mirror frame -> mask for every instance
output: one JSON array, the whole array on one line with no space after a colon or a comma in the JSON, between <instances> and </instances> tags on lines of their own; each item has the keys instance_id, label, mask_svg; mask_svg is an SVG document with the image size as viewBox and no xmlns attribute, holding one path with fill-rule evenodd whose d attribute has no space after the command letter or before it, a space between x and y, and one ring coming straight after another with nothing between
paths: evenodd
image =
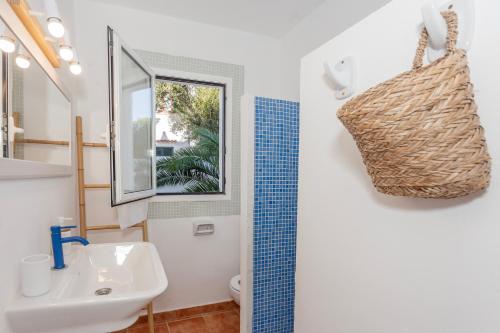
<instances>
[{"instance_id":1,"label":"mirror frame","mask_svg":"<svg viewBox=\"0 0 500 333\"><path fill-rule=\"evenodd\" d=\"M33 58L66 98L69 102L71 106L70 115L71 122L67 125L71 127L71 135L68 139L70 143L69 147L70 151L71 161L71 165L59 165L33 161L21 160L17 160L9 158L0 158L0 180L9 179L37 178L56 177L67 177L72 175L73 159L72 142L73 144L72 103L71 96L68 89L64 86L57 73L31 35L9 5L8 0L0 0L0 18L23 45Z\"/></svg>"}]
</instances>

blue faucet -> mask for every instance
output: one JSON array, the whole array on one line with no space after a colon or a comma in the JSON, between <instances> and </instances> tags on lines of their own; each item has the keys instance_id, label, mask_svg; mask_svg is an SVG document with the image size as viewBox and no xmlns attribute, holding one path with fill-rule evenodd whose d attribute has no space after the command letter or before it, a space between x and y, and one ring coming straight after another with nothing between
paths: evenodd
<instances>
[{"instance_id":1,"label":"blue faucet","mask_svg":"<svg viewBox=\"0 0 500 333\"><path fill-rule=\"evenodd\" d=\"M63 227L56 225L50 227L51 232L52 246L54 262L54 266L53 268L57 270L65 268L63 249L62 243L74 242L78 242L85 246L89 244L88 240L84 238L78 236L68 237L63 238L61 235L61 229L77 228L74 226L67 226Z\"/></svg>"}]
</instances>

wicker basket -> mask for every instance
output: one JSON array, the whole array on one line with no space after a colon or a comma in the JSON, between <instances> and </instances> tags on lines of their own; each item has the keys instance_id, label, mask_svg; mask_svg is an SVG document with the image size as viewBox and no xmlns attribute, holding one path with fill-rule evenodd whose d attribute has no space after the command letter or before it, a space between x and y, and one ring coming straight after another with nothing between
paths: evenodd
<instances>
[{"instance_id":1,"label":"wicker basket","mask_svg":"<svg viewBox=\"0 0 500 333\"><path fill-rule=\"evenodd\" d=\"M422 66L424 53L428 40L428 32L423 29L413 65L413 69L372 88L349 101L337 112L338 117L353 136L362 155L364 163L376 189L380 192L391 195L430 198L451 198L463 196L485 189L489 185L490 173L490 158L474 100L473 86L470 81L466 52L456 48L457 32L457 15L451 10L442 13L448 25L447 52L445 56L426 66Z\"/></svg>"}]
</instances>

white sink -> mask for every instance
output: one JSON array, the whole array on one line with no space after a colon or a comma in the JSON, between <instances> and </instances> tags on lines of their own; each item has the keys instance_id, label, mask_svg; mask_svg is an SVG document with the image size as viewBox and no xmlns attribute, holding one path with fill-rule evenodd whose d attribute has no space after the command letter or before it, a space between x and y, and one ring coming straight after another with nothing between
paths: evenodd
<instances>
[{"instance_id":1,"label":"white sink","mask_svg":"<svg viewBox=\"0 0 500 333\"><path fill-rule=\"evenodd\" d=\"M52 272L52 288L50 292L38 297L24 297L19 295L5 311L14 332L19 333L101 333L119 330L132 325L137 319L142 309L151 301L166 290L168 281L155 246L150 242L93 244L86 246L73 246L73 254L65 260L68 268ZM103 288L112 288L108 295L96 295L96 291Z\"/></svg>"}]
</instances>

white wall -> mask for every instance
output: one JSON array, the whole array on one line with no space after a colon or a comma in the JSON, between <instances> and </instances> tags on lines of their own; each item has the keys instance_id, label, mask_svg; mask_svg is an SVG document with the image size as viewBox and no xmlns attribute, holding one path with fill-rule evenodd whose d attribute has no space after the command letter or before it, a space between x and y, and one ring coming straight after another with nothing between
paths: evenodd
<instances>
[{"instance_id":1,"label":"white wall","mask_svg":"<svg viewBox=\"0 0 500 333\"><path fill-rule=\"evenodd\" d=\"M228 293L229 279L239 273L239 230L240 216L226 216L211 219L203 218L198 220L203 223L214 222L216 231L213 235L201 236L194 237L192 223L194 219L189 218L162 220L150 220L150 234L151 240L156 246L159 252L169 281L169 285L164 297L160 297L156 304L156 309L165 309L186 308L202 304L216 303L230 299Z\"/></svg>"},{"instance_id":2,"label":"white wall","mask_svg":"<svg viewBox=\"0 0 500 333\"><path fill-rule=\"evenodd\" d=\"M0 264L2 268L0 291L0 333L10 333L3 309L12 301L16 294L20 293L19 262L21 258L32 254L43 253L50 253L50 235L49 226L55 224L57 216L73 216L74 210L73 183L72 178L58 178L52 179L0 181Z\"/></svg>"},{"instance_id":3,"label":"white wall","mask_svg":"<svg viewBox=\"0 0 500 333\"><path fill-rule=\"evenodd\" d=\"M353 140L336 117L336 110L344 103L336 99L324 80L323 61L349 55L355 56L359 63L359 92L410 68L417 43L418 26L421 22L420 7L425 1L395 0L304 58L301 73L301 139L299 187L298 239L296 314L296 332L389 333L446 333L497 333L500 327L500 264L500 205L499 173L496 164L500 156L500 135L496 127L500 122L500 47L497 34L500 29L498 14L500 3L493 1L477 1L476 33L470 53L470 64L480 116L485 129L493 164L492 184L484 195L446 201L390 197L376 192L371 185Z\"/></svg>"},{"instance_id":4,"label":"white wall","mask_svg":"<svg viewBox=\"0 0 500 333\"><path fill-rule=\"evenodd\" d=\"M280 40L282 56L280 65L281 71L280 77L282 81L281 88L281 93L284 98L292 100L299 100L300 59L307 54L343 31L389 1L390 0L370 0L372 1L358 0L341 1L335 0L325 0L322 4L302 20Z\"/></svg>"},{"instance_id":5,"label":"white wall","mask_svg":"<svg viewBox=\"0 0 500 333\"><path fill-rule=\"evenodd\" d=\"M235 64L245 66L245 92L261 95L278 96L280 88L279 65L280 46L276 39L238 31L197 23L116 6L110 6L86 0L79 0L75 2L76 29L77 35L75 41L83 68L79 88L79 114L83 116L84 135L85 141L99 141L108 121L107 41L106 26L111 26L131 48ZM153 242L159 249L169 280L169 288L155 303L155 312L211 303L230 299L229 288L229 278L239 273L239 239L239 216L225 217L212 217L216 227L216 234L202 239L192 236L191 219L177 220L155 220L151 222L150 234ZM116 223L116 211L110 208L110 191L87 191L87 220L89 225ZM109 157L106 149L86 150L86 183L103 183L109 180ZM90 236L92 241L140 240L140 232L108 233Z\"/></svg>"}]
</instances>

